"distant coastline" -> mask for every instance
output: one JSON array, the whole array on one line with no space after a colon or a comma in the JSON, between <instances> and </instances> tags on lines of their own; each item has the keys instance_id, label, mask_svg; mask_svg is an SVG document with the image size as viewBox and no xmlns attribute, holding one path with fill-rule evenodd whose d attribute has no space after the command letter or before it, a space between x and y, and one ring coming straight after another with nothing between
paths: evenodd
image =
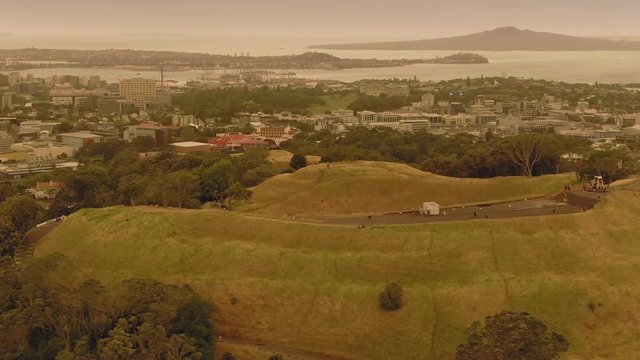
<instances>
[{"instance_id":1,"label":"distant coastline","mask_svg":"<svg viewBox=\"0 0 640 360\"><path fill-rule=\"evenodd\" d=\"M175 68L183 70L196 69L232 68L289 69L321 69L325 70L367 68L394 67L426 63L425 59L377 59L343 58L320 52L307 52L297 55L257 56L253 56L243 53L231 55L219 55L203 53L109 49L105 50L79 50L27 48L23 49L0 49L0 59L11 59L13 63L2 70L23 70L31 68L44 68L49 67L48 62L62 62L81 67L99 67L103 68L118 67L126 67L142 69L149 67L157 67Z\"/></svg>"}]
</instances>

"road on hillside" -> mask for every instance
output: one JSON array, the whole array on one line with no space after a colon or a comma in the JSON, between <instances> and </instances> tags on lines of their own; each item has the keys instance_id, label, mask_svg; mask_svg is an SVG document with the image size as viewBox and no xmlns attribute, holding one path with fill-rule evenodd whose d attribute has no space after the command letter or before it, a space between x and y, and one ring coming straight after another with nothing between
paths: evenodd
<instances>
[{"instance_id":1,"label":"road on hillside","mask_svg":"<svg viewBox=\"0 0 640 360\"><path fill-rule=\"evenodd\" d=\"M254 349L267 352L271 352L275 354L285 355L305 360L348 360L348 359L340 357L331 356L324 354L301 350L294 349L279 345L270 344L260 341L251 340L233 337L228 337L223 335L217 339L220 344L227 344L253 348Z\"/></svg>"},{"instance_id":2,"label":"road on hillside","mask_svg":"<svg viewBox=\"0 0 640 360\"><path fill-rule=\"evenodd\" d=\"M581 191L564 191L554 197L546 197L492 204L449 207L442 208L439 216L422 216L417 210L386 214L380 214L367 216L323 217L310 218L309 220L330 225L348 225L362 227L373 226L396 225L475 220L480 219L503 219L538 216L548 216L578 213L592 208L607 194L601 193L592 193Z\"/></svg>"},{"instance_id":3,"label":"road on hillside","mask_svg":"<svg viewBox=\"0 0 640 360\"><path fill-rule=\"evenodd\" d=\"M38 241L46 235L48 234L56 227L61 223L56 221L52 221L44 225L32 229L26 234L21 242L16 248L14 255L14 259L15 265L19 267L25 262L33 257L35 247Z\"/></svg>"}]
</instances>

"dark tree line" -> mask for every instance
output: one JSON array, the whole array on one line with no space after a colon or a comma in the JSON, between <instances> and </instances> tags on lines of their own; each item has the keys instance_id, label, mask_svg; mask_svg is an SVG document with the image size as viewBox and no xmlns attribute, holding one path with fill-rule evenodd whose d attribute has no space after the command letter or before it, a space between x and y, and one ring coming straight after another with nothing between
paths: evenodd
<instances>
[{"instance_id":1,"label":"dark tree line","mask_svg":"<svg viewBox=\"0 0 640 360\"><path fill-rule=\"evenodd\" d=\"M321 97L324 93L321 88L281 88L271 89L266 86L255 90L250 90L246 88L233 88L198 90L191 90L179 95L174 96L173 101L174 105L179 106L184 112L193 114L200 118L206 118L217 117L230 118L240 112L255 112L260 111L268 114L284 111L288 111L296 113L306 113L311 105L324 105L325 101Z\"/></svg>"},{"instance_id":2,"label":"dark tree line","mask_svg":"<svg viewBox=\"0 0 640 360\"><path fill-rule=\"evenodd\" d=\"M103 207L121 204L130 205L154 205L190 208L199 208L203 202L220 202L232 207L241 201L249 198L251 194L247 189L280 172L268 159L268 150L250 150L238 156L231 156L222 152L178 154L168 150L160 151L152 156L141 158L134 147L124 142L114 141L82 148L79 157L84 165L77 172L65 171L55 171L52 177L66 184L65 189L54 202L54 207L59 202L78 204L83 207Z\"/></svg>"},{"instance_id":3,"label":"dark tree line","mask_svg":"<svg viewBox=\"0 0 640 360\"><path fill-rule=\"evenodd\" d=\"M212 305L203 300L187 286L166 285L152 280L136 279L125 280L116 288L108 289L95 280L90 280L74 288L55 285L48 276L64 259L60 256L36 260L30 267L20 271L6 271L0 279L0 353L3 359L81 359L85 360L98 359L208 359L212 357L214 346L214 329L210 319L213 309Z\"/></svg>"},{"instance_id":4,"label":"dark tree line","mask_svg":"<svg viewBox=\"0 0 640 360\"><path fill-rule=\"evenodd\" d=\"M605 175L609 182L621 179L637 172L637 159L632 152L625 150L613 150L605 151L593 150L589 141L552 134L527 133L504 138L487 135L483 138L465 134L446 136L434 135L427 132L405 133L386 128L369 129L362 127L357 127L340 136L327 132L303 132L291 140L281 144L291 152L319 155L324 162L363 160L400 162L428 171L447 176L460 177L487 178L499 176L535 176L568 172L574 172L581 178L586 178L596 175Z\"/></svg>"}]
</instances>

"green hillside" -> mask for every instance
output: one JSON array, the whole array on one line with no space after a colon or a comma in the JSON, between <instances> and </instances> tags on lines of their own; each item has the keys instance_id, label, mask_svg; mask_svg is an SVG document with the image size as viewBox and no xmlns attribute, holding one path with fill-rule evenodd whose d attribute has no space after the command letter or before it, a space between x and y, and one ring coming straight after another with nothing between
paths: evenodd
<instances>
[{"instance_id":1,"label":"green hillside","mask_svg":"<svg viewBox=\"0 0 640 360\"><path fill-rule=\"evenodd\" d=\"M308 167L291 174L282 174L268 180L254 188L251 202L240 210L272 215L331 215L394 212L417 208L425 201L435 201L444 206L452 205L507 200L557 193L564 186L576 180L571 174L552 175L534 178L516 177L485 179L468 179L444 177L421 171L405 165L395 163L358 161L329 164L320 164Z\"/></svg>"},{"instance_id":2,"label":"green hillside","mask_svg":"<svg viewBox=\"0 0 640 360\"><path fill-rule=\"evenodd\" d=\"M36 257L60 252L70 259L74 269L60 270L59 276L77 281L95 277L110 286L125 278L146 277L174 283L187 283L217 305L216 326L225 334L362 360L404 359L450 359L470 323L505 309L530 312L570 340L570 359L628 359L640 357L640 222L640 186L630 190L618 190L591 212L567 215L359 229L294 223L214 210L175 210L119 207L81 211L71 216L37 245ZM405 289L405 306L398 312L388 313L378 310L377 296L387 282L398 280Z\"/></svg>"}]
</instances>

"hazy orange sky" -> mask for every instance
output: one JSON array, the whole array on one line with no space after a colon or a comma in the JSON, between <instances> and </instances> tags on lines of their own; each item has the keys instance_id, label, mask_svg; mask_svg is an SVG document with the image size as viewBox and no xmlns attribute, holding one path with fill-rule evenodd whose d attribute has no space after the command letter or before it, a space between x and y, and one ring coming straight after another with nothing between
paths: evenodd
<instances>
[{"instance_id":1,"label":"hazy orange sky","mask_svg":"<svg viewBox=\"0 0 640 360\"><path fill-rule=\"evenodd\" d=\"M343 37L422 38L464 34L510 25L533 30L557 32L574 35L640 35L640 1L636 0L375 0L57 0L0 0L0 33L19 34L112 34L145 33L204 35Z\"/></svg>"}]
</instances>

